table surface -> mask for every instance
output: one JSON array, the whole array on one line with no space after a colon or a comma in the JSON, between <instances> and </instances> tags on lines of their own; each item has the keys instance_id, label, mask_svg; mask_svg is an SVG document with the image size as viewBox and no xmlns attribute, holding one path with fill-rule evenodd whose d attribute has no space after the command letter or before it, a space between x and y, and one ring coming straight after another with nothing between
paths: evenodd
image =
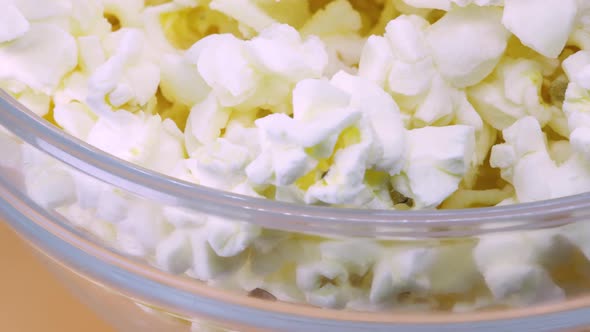
<instances>
[{"instance_id":1,"label":"table surface","mask_svg":"<svg viewBox=\"0 0 590 332\"><path fill-rule=\"evenodd\" d=\"M0 260L4 265L0 274L0 331L23 332L33 332L37 331L50 332L113 332L113 329L109 327L86 307L76 300L37 260L25 245L7 225L0 221Z\"/></svg>"}]
</instances>

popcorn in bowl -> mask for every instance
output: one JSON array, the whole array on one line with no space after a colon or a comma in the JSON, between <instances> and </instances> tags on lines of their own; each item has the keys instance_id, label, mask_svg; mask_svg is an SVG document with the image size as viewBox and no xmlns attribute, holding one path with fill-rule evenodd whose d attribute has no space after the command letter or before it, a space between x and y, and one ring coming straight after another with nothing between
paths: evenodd
<instances>
[{"instance_id":1,"label":"popcorn in bowl","mask_svg":"<svg viewBox=\"0 0 590 332\"><path fill-rule=\"evenodd\" d=\"M222 0L202 1L47 1L38 7L25 0L8 0L0 3L0 86L28 108L67 133L125 161L189 182L242 195L299 204L360 209L405 210L483 207L532 202L590 191L590 126L586 114L590 104L590 54L586 43L588 8L585 0L427 1L311 1ZM586 229L577 225L554 229L442 239L392 238L341 238L283 231L178 207L157 205L77 172L1 133L7 153L18 154L9 164L20 164L29 196L42 207L53 210L127 254L144 259L169 273L185 275L210 284L277 300L356 310L417 309L466 311L497 306L522 306L566 298L570 279L555 277L562 266L557 258L586 251ZM511 249L521 253L508 258Z\"/></svg>"}]
</instances>

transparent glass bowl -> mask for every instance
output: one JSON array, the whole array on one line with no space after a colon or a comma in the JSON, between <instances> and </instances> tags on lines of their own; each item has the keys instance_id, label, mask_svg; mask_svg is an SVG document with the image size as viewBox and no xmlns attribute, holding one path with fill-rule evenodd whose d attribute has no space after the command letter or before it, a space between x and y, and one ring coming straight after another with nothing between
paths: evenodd
<instances>
[{"instance_id":1,"label":"transparent glass bowl","mask_svg":"<svg viewBox=\"0 0 590 332\"><path fill-rule=\"evenodd\" d=\"M257 199L205 188L163 176L105 154L70 136L37 117L4 93L0 93L0 145L3 155L0 161L0 217L11 225L31 246L51 270L85 303L121 331L401 331L471 331L475 329L514 331L551 331L577 328L590 325L590 271L583 247L586 237L590 248L590 230L586 231L586 221L590 212L590 194L534 203L483 209L408 212L341 209L295 205ZM470 296L437 293L428 310L396 310L396 306L379 310L328 309L302 303L313 302L313 295L301 294L301 300L282 300L281 295L243 291L243 286L218 281L206 283L191 278L186 274L175 275L158 268L149 244L118 238L110 222L96 222L99 196L92 188L116 193L128 202L158 209L170 209L253 227L276 237L313 237L315 242L373 241L386 248L401 248L402 253L411 250L450 248L470 257L477 244L492 238L511 239L534 238L533 245L543 247L544 239L559 242L579 241L551 263L546 263L547 252L531 260L550 273L550 277L562 288L565 296L556 301L537 300L535 285L523 284L521 289L504 290L505 300L488 304L475 311L461 312L460 303L472 301L474 293L490 298L490 276L478 276L469 281L457 274L455 261L442 262L442 275L457 275L458 281L450 284L472 283ZM249 247L236 254L249 264L264 260L264 255L256 256L255 246ZM230 266L221 268L226 275L237 274L231 266L239 264L229 255L220 258ZM411 286L407 291L387 293L398 301L415 295ZM511 247L498 245L498 255L518 254ZM365 275L377 275L375 262L365 268ZM519 301L527 296L535 299L527 302ZM116 203L109 202L101 208L110 208ZM368 277L370 289L376 281ZM360 298L368 291L359 290ZM505 303L519 302L516 307Z\"/></svg>"}]
</instances>

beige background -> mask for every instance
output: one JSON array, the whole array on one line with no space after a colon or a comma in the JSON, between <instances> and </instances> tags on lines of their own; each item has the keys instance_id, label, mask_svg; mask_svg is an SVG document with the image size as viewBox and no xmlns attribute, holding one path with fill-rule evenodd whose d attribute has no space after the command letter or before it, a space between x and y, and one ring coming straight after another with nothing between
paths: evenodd
<instances>
[{"instance_id":1,"label":"beige background","mask_svg":"<svg viewBox=\"0 0 590 332\"><path fill-rule=\"evenodd\" d=\"M0 219L0 261L3 265L0 271L0 331L21 332L34 332L38 331L49 332L115 332L98 318L86 307L81 304L69 294L63 286L38 263L21 240Z\"/></svg>"}]
</instances>

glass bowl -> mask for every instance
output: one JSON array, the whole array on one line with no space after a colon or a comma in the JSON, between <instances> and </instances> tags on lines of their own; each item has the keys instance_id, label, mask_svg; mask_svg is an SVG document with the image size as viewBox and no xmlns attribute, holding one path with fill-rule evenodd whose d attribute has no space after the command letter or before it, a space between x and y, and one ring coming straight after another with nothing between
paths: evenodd
<instances>
[{"instance_id":1,"label":"glass bowl","mask_svg":"<svg viewBox=\"0 0 590 332\"><path fill-rule=\"evenodd\" d=\"M583 243L590 243L590 229L585 222L590 211L590 193L548 201L491 208L436 211L394 211L342 209L296 205L258 199L206 188L161 175L110 156L66 134L26 109L5 93L0 91L0 150L0 215L28 244L69 289L113 326L122 331L469 331L476 329L500 331L556 331L590 326L590 269ZM107 200L100 205L102 192L115 193L127 203L149 213L143 217L149 219L152 211L168 211L178 224L196 216L246 229L255 229L259 237L249 242L237 236L227 248L193 248L191 271L180 271L174 266L163 266L154 253L144 229L133 229L134 235L142 232L143 240L119 234L115 224L101 218L102 209L120 208L118 200ZM286 251L277 264L310 245L326 249L324 243L332 243L332 254L347 262L346 279L328 278L320 273L320 292L298 282L293 296L283 282L259 282L256 274L243 284L244 270L272 260L270 254ZM416 254L424 260L434 251L436 278L402 270L390 277L399 279L406 274L405 288L375 294L370 290L378 287L384 251L400 259ZM365 250L367 243L384 249L355 261L353 252ZM489 255L489 266L474 262L474 255ZM299 240L300 247L282 247L284 238ZM195 255L212 266L205 272L199 270ZM428 291L420 292L421 278L425 278ZM559 294L547 289L546 284L558 285ZM224 256L218 253L223 250L232 251ZM294 270L289 277L298 279ZM507 279L514 283L503 287Z\"/></svg>"}]
</instances>

